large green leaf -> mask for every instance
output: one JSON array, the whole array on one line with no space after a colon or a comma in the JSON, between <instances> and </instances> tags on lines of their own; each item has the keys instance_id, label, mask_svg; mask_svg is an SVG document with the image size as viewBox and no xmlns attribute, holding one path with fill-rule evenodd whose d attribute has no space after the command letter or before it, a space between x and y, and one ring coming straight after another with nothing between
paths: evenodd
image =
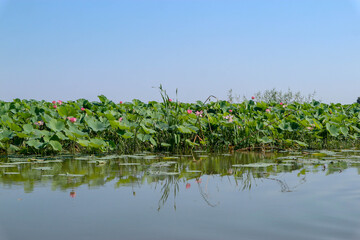
<instances>
[{"instance_id":1,"label":"large green leaf","mask_svg":"<svg viewBox=\"0 0 360 240\"><path fill-rule=\"evenodd\" d=\"M308 144L305 143L301 141L295 140L292 141L298 144L298 145L304 147L308 147Z\"/></svg>"},{"instance_id":2,"label":"large green leaf","mask_svg":"<svg viewBox=\"0 0 360 240\"><path fill-rule=\"evenodd\" d=\"M96 138L94 139L90 139L89 147L90 146L94 148L97 148L106 147L107 145L105 141L101 139Z\"/></svg>"},{"instance_id":3,"label":"large green leaf","mask_svg":"<svg viewBox=\"0 0 360 240\"><path fill-rule=\"evenodd\" d=\"M49 143L49 145L54 149L52 150L58 151L62 151L62 147L61 143L57 141L51 140Z\"/></svg>"},{"instance_id":4,"label":"large green leaf","mask_svg":"<svg viewBox=\"0 0 360 240\"><path fill-rule=\"evenodd\" d=\"M96 132L100 131L104 131L107 127L108 126L104 123L97 120L93 117L86 117L85 120L88 125L92 130Z\"/></svg>"},{"instance_id":5,"label":"large green leaf","mask_svg":"<svg viewBox=\"0 0 360 240\"><path fill-rule=\"evenodd\" d=\"M51 130L55 132L59 132L65 129L65 125L63 121L54 119L51 119L50 122L49 122L46 124Z\"/></svg>"},{"instance_id":6,"label":"large green leaf","mask_svg":"<svg viewBox=\"0 0 360 240\"><path fill-rule=\"evenodd\" d=\"M121 135L123 137L121 138L127 139L135 137L133 136L135 135L131 132L127 131L125 131L125 133Z\"/></svg>"},{"instance_id":7,"label":"large green leaf","mask_svg":"<svg viewBox=\"0 0 360 240\"><path fill-rule=\"evenodd\" d=\"M189 128L181 125L177 127L178 131L180 131L182 133L192 133L192 130Z\"/></svg>"},{"instance_id":8,"label":"large green leaf","mask_svg":"<svg viewBox=\"0 0 360 240\"><path fill-rule=\"evenodd\" d=\"M85 139L78 139L77 142L78 143L82 146L84 147L88 147L90 143L90 141Z\"/></svg>"},{"instance_id":9,"label":"large green leaf","mask_svg":"<svg viewBox=\"0 0 360 240\"><path fill-rule=\"evenodd\" d=\"M109 102L110 101L106 98L107 97L103 95L99 95L98 97L100 101L104 104L108 104Z\"/></svg>"},{"instance_id":10,"label":"large green leaf","mask_svg":"<svg viewBox=\"0 0 360 240\"><path fill-rule=\"evenodd\" d=\"M341 129L340 130L342 134L346 137L347 136L349 131L348 127L344 126L343 126L339 128Z\"/></svg>"},{"instance_id":11,"label":"large green leaf","mask_svg":"<svg viewBox=\"0 0 360 240\"><path fill-rule=\"evenodd\" d=\"M130 128L131 127L125 124L127 123L116 121L118 120L111 120L109 121L112 128L114 129L129 130Z\"/></svg>"},{"instance_id":12,"label":"large green leaf","mask_svg":"<svg viewBox=\"0 0 360 240\"><path fill-rule=\"evenodd\" d=\"M152 129L148 128L143 124L139 125L142 127L143 131L147 134L152 134L157 132Z\"/></svg>"},{"instance_id":13,"label":"large green leaf","mask_svg":"<svg viewBox=\"0 0 360 240\"><path fill-rule=\"evenodd\" d=\"M77 112L77 110L73 107L69 105L65 106L61 106L57 108L58 114L63 117L67 117L74 116L72 117L76 116Z\"/></svg>"},{"instance_id":14,"label":"large green leaf","mask_svg":"<svg viewBox=\"0 0 360 240\"><path fill-rule=\"evenodd\" d=\"M13 138L14 134L13 131L6 129L0 129L0 141L7 141Z\"/></svg>"},{"instance_id":15,"label":"large green leaf","mask_svg":"<svg viewBox=\"0 0 360 240\"><path fill-rule=\"evenodd\" d=\"M23 127L24 133L28 134L32 133L34 129L32 125L30 124L24 124Z\"/></svg>"},{"instance_id":16,"label":"large green leaf","mask_svg":"<svg viewBox=\"0 0 360 240\"><path fill-rule=\"evenodd\" d=\"M274 141L270 138L266 136L262 137L261 138L259 137L258 136L258 141L265 144L273 142Z\"/></svg>"},{"instance_id":17,"label":"large green leaf","mask_svg":"<svg viewBox=\"0 0 360 240\"><path fill-rule=\"evenodd\" d=\"M16 132L18 132L22 131L21 127L14 123L9 123L11 124L8 124L10 129Z\"/></svg>"},{"instance_id":18,"label":"large green leaf","mask_svg":"<svg viewBox=\"0 0 360 240\"><path fill-rule=\"evenodd\" d=\"M38 140L34 139L33 139L31 140L30 140L26 142L25 142L28 146L33 147L36 149L38 149L44 144Z\"/></svg>"},{"instance_id":19,"label":"large green leaf","mask_svg":"<svg viewBox=\"0 0 360 240\"><path fill-rule=\"evenodd\" d=\"M326 123L326 128L331 135L332 136L336 137L338 136L340 131L339 127L335 126L334 124Z\"/></svg>"}]
</instances>

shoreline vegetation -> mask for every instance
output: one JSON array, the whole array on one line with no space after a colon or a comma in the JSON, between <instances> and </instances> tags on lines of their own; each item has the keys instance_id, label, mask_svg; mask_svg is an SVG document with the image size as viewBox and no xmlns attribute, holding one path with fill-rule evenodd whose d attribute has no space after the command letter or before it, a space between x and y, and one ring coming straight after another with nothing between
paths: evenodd
<instances>
[{"instance_id":1,"label":"shoreline vegetation","mask_svg":"<svg viewBox=\"0 0 360 240\"><path fill-rule=\"evenodd\" d=\"M51 102L15 99L11 102L0 101L0 151L1 155L14 154L32 155L30 154L48 155L59 154L120 153L124 154L142 151L184 153L199 149L211 152L223 151L258 150L271 150L275 151L286 150L313 149L358 148L360 143L360 103L346 105L338 104L326 104L315 100L299 103L289 98L287 102L283 102L279 99L264 101L257 101L255 96L238 104L231 101L218 100L211 95L205 102L198 101L194 103L183 103L169 97L160 85L160 91L163 101L159 102L153 101L146 103L136 99L131 102L122 102L116 103L108 99L103 95L99 96L99 102L90 102L86 99L64 102L59 100ZM260 94L257 98L262 99Z\"/></svg>"}]
</instances>

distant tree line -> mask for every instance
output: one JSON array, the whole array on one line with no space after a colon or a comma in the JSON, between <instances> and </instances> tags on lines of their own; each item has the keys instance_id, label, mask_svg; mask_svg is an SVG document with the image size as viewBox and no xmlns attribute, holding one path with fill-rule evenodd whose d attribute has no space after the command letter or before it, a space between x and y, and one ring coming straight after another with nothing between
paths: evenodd
<instances>
[{"instance_id":1,"label":"distant tree line","mask_svg":"<svg viewBox=\"0 0 360 240\"><path fill-rule=\"evenodd\" d=\"M274 88L270 90L266 90L263 92L260 91L254 94L253 96L256 101L263 101L268 103L273 102L293 103L294 102L301 103L310 102L315 99L316 92L314 91L313 93L306 95L302 95L301 92L294 92L289 89L285 92ZM232 90L231 88L228 92L228 101L232 103L235 102L240 102L250 98L243 96L242 99L240 95L234 95Z\"/></svg>"}]
</instances>

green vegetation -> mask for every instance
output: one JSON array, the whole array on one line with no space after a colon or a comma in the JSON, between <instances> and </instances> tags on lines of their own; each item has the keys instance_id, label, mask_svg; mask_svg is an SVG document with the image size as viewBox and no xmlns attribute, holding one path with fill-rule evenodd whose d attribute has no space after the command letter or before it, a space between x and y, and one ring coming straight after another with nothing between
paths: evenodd
<instances>
[{"instance_id":1,"label":"green vegetation","mask_svg":"<svg viewBox=\"0 0 360 240\"><path fill-rule=\"evenodd\" d=\"M16 99L11 102L0 101L0 148L2 153L41 154L51 154L68 152L75 153L115 152L128 153L145 150L154 151L186 152L195 149L201 149L209 151L224 151L238 149L270 148L274 149L315 148L357 147L359 143L360 125L360 105L356 103L350 105L332 104L326 104L315 101L307 103L258 102L256 98L235 104L227 101L184 103L170 99L164 90L160 87L163 102L152 101L147 103L136 100L129 102L116 104L102 95L98 97L101 102L90 102L84 99L65 102L58 101L53 103L42 101Z\"/></svg>"}]
</instances>

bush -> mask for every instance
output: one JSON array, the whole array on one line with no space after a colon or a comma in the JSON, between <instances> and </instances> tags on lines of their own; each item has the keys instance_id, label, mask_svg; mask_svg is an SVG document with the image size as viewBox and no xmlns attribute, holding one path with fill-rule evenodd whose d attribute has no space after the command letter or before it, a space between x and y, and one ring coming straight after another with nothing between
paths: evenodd
<instances>
[{"instance_id":1,"label":"bush","mask_svg":"<svg viewBox=\"0 0 360 240\"><path fill-rule=\"evenodd\" d=\"M288 88L287 92L282 92L281 90L277 90L274 88L270 90L266 90L263 92L259 91L252 96L254 96L256 101L260 102L262 101L267 103L274 102L283 102L289 104L296 102L299 103L308 103L314 100L316 94L315 90L313 93L309 94L306 96L302 95L300 91L294 93L289 89ZM231 88L228 92L228 101L233 103L235 99L237 102L241 102L241 99L239 95L233 95L232 89ZM243 101L250 99L244 96Z\"/></svg>"}]
</instances>

